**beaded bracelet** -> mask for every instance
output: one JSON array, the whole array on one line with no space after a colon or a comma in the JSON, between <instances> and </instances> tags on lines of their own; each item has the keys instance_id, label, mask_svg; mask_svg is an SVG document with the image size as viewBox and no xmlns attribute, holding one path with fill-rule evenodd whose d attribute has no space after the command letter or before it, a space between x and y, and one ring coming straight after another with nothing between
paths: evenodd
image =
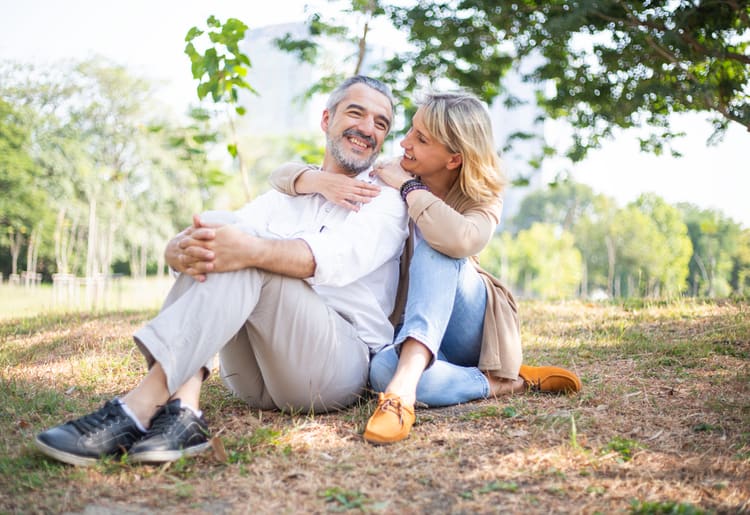
<instances>
[{"instance_id":1,"label":"beaded bracelet","mask_svg":"<svg viewBox=\"0 0 750 515\"><path fill-rule=\"evenodd\" d=\"M418 179L411 179L404 182L400 188L400 195L405 202L407 196L410 192L418 189L425 190L429 191L428 187L424 184Z\"/></svg>"}]
</instances>

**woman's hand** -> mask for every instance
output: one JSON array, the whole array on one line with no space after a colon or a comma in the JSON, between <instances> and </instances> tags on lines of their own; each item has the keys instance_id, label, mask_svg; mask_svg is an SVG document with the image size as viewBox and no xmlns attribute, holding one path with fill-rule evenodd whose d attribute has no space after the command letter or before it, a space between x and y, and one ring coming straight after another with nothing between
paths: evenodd
<instances>
[{"instance_id":1,"label":"woman's hand","mask_svg":"<svg viewBox=\"0 0 750 515\"><path fill-rule=\"evenodd\" d=\"M380 193L380 187L374 184L370 184L338 173L305 171L295 180L295 190L299 193L318 193L322 195L329 201L337 205L356 212L360 210L360 204L365 204L369 202Z\"/></svg>"},{"instance_id":2,"label":"woman's hand","mask_svg":"<svg viewBox=\"0 0 750 515\"><path fill-rule=\"evenodd\" d=\"M386 161L380 161L376 163L373 170L369 175L378 177L389 186L398 190L399 190L405 181L415 178L413 176L404 170L400 165L401 158L394 158Z\"/></svg>"}]
</instances>

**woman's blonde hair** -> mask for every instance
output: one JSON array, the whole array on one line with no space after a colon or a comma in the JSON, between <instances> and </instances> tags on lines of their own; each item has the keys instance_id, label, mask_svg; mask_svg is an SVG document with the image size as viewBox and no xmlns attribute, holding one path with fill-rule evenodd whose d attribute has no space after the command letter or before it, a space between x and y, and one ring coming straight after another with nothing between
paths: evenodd
<instances>
[{"instance_id":1,"label":"woman's blonde hair","mask_svg":"<svg viewBox=\"0 0 750 515\"><path fill-rule=\"evenodd\" d=\"M433 137L446 146L451 153L459 153L462 157L462 164L459 174L459 184L463 193L475 201L488 201L498 196L507 184L507 180L500 166L500 159L496 151L491 122L487 108L476 96L465 92L445 92L443 93L428 93L423 100L418 103L423 112L426 129Z\"/></svg>"}]
</instances>

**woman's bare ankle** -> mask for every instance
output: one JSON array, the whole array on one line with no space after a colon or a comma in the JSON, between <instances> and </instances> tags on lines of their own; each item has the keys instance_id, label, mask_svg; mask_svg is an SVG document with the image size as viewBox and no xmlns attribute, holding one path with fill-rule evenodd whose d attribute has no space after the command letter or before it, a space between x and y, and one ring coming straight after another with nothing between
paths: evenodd
<instances>
[{"instance_id":1,"label":"woman's bare ankle","mask_svg":"<svg viewBox=\"0 0 750 515\"><path fill-rule=\"evenodd\" d=\"M497 397L518 393L525 391L525 386L524 382L520 377L514 380L505 378L498 378L493 376L487 372L484 373L488 380L490 388L490 395Z\"/></svg>"}]
</instances>

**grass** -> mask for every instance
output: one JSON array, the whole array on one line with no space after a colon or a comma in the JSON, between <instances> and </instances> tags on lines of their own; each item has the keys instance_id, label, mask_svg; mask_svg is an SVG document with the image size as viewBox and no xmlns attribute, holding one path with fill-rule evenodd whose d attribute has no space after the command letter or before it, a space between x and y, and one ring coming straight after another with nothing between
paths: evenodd
<instances>
[{"instance_id":1,"label":"grass","mask_svg":"<svg viewBox=\"0 0 750 515\"><path fill-rule=\"evenodd\" d=\"M418 421L407 441L383 448L364 444L360 434L375 402L371 395L341 413L307 415L254 410L230 395L214 373L204 387L203 408L217 440L214 452L162 466L130 465L124 460L106 460L83 470L43 458L31 444L34 433L98 407L103 401L133 388L145 369L130 336L155 310L52 314L0 319L0 513L95 512L118 513L308 513L336 512L413 513L750 513L750 308L743 302L676 301L618 304L521 302L526 364L558 364L577 371L585 389L577 396L521 395L438 409L417 409Z\"/></svg>"}]
</instances>

